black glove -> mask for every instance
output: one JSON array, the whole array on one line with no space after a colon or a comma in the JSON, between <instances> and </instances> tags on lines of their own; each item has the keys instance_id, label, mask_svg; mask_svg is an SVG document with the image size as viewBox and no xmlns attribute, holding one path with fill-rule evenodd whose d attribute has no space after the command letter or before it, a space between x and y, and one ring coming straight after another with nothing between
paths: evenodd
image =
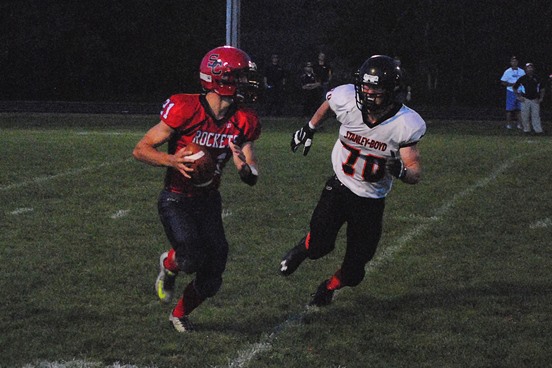
<instances>
[{"instance_id":1,"label":"black glove","mask_svg":"<svg viewBox=\"0 0 552 368\"><path fill-rule=\"evenodd\" d=\"M406 172L406 169L400 157L396 157L394 152L391 152L392 157L386 160L386 171L393 176L399 179L401 179L405 176Z\"/></svg>"},{"instance_id":2,"label":"black glove","mask_svg":"<svg viewBox=\"0 0 552 368\"><path fill-rule=\"evenodd\" d=\"M291 149L294 154L302 143L304 145L303 154L305 156L307 155L310 149L315 131L314 129L310 128L308 123L293 134L291 142Z\"/></svg>"},{"instance_id":3,"label":"black glove","mask_svg":"<svg viewBox=\"0 0 552 368\"><path fill-rule=\"evenodd\" d=\"M257 182L258 177L258 173L256 169L250 165L246 164L244 168L243 169L239 171L239 176L242 181L250 186L254 186Z\"/></svg>"}]
</instances>

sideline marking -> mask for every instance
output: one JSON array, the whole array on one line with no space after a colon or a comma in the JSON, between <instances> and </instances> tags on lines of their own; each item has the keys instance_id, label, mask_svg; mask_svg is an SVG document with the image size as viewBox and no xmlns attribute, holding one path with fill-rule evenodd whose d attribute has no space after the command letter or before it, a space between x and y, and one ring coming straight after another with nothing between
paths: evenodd
<instances>
[{"instance_id":1,"label":"sideline marking","mask_svg":"<svg viewBox=\"0 0 552 368\"><path fill-rule=\"evenodd\" d=\"M366 267L367 275L371 272L375 271L387 262L406 244L414 238L430 229L430 223L436 223L441 221L442 217L448 213L460 200L471 194L477 189L484 187L512 165L515 160L523 156L518 156L503 163L487 177L481 179L471 186L456 194L449 200L436 209L431 217L432 221L423 223L415 227L402 236L395 240L393 245L385 247L375 258L370 261ZM243 367L249 363L255 356L263 352L272 350L272 341L283 331L289 326L300 324L309 311L319 309L316 307L306 307L303 311L291 316L285 321L273 329L272 333L262 338L260 342L252 344L248 347L239 351L238 356L226 366L230 368ZM338 294L339 290L334 294L334 299Z\"/></svg>"},{"instance_id":2,"label":"sideline marking","mask_svg":"<svg viewBox=\"0 0 552 368\"><path fill-rule=\"evenodd\" d=\"M34 208L25 207L23 208L18 208L8 213L11 215L18 215L34 211Z\"/></svg>"},{"instance_id":3,"label":"sideline marking","mask_svg":"<svg viewBox=\"0 0 552 368\"><path fill-rule=\"evenodd\" d=\"M98 362L94 362L83 360L79 360L75 359L71 361L63 361L59 362L57 361L52 362L48 361L40 361L35 364L25 364L22 368L45 368L43 367L52 368L99 368L103 367L108 368L140 368L135 365L121 364L120 362L116 362L111 365L107 366ZM154 366L147 366L150 367L156 367Z\"/></svg>"},{"instance_id":4,"label":"sideline marking","mask_svg":"<svg viewBox=\"0 0 552 368\"><path fill-rule=\"evenodd\" d=\"M101 131L79 131L74 134L78 135L82 135L84 136L91 135L95 135L114 136L143 136L143 133L129 132L121 132L115 131L111 132Z\"/></svg>"},{"instance_id":5,"label":"sideline marking","mask_svg":"<svg viewBox=\"0 0 552 368\"><path fill-rule=\"evenodd\" d=\"M529 225L530 230L531 229L535 229L542 228L552 227L552 219L550 218L544 218L546 219L539 220Z\"/></svg>"},{"instance_id":6,"label":"sideline marking","mask_svg":"<svg viewBox=\"0 0 552 368\"><path fill-rule=\"evenodd\" d=\"M392 217L395 219L400 221L409 222L414 222L418 223L423 222L432 222L440 220L437 216L433 216L427 217L414 214L411 214L407 216L400 216Z\"/></svg>"},{"instance_id":7,"label":"sideline marking","mask_svg":"<svg viewBox=\"0 0 552 368\"><path fill-rule=\"evenodd\" d=\"M41 176L28 180L21 182L3 186L0 186L0 191L7 191L12 189L16 189L30 185L37 184L45 182L59 178L83 173L93 171L105 167L124 163L128 162L133 161L133 158L129 158L127 159L118 161L108 162L103 163L96 166L92 166L76 169L71 169L67 171L52 175Z\"/></svg>"},{"instance_id":8,"label":"sideline marking","mask_svg":"<svg viewBox=\"0 0 552 368\"><path fill-rule=\"evenodd\" d=\"M117 219L125 217L130 213L130 210L119 210L110 216L111 219Z\"/></svg>"}]
</instances>

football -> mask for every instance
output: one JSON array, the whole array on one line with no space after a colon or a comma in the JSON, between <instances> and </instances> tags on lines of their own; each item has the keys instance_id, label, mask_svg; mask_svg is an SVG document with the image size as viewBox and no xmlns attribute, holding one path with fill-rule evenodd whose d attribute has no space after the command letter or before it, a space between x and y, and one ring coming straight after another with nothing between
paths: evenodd
<instances>
[{"instance_id":1,"label":"football","mask_svg":"<svg viewBox=\"0 0 552 368\"><path fill-rule=\"evenodd\" d=\"M194 169L194 172L190 173L191 177L192 184L197 187L203 187L208 186L212 182L216 167L215 163L210 154L206 149L199 145L194 143L190 143L184 148L191 151L192 155L187 157L196 160L192 163L189 163L188 166Z\"/></svg>"}]
</instances>

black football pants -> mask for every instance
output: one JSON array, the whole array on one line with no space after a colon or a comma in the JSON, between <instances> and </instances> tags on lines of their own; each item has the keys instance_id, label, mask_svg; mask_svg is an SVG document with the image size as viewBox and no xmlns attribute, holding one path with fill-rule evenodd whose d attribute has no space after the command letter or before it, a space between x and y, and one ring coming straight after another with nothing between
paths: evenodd
<instances>
[{"instance_id":1,"label":"black football pants","mask_svg":"<svg viewBox=\"0 0 552 368\"><path fill-rule=\"evenodd\" d=\"M309 259L315 259L323 257L334 249L337 235L342 226L347 222L347 230L346 234L347 242L345 255L341 268L341 280L342 286L356 286L362 281L365 275L365 265L374 255L381 236L385 200L360 197L352 192L333 175L327 182L311 218L310 227L310 235L308 253Z\"/></svg>"},{"instance_id":2,"label":"black football pants","mask_svg":"<svg viewBox=\"0 0 552 368\"><path fill-rule=\"evenodd\" d=\"M222 203L220 193L216 191L210 191L206 196L190 197L164 190L160 194L158 202L158 211L167 236L176 254L176 261L181 271L189 274L196 273L195 286L197 292L204 298L210 297L216 294L222 284L222 275L225 269L228 253L228 243L226 239L222 221Z\"/></svg>"}]
</instances>

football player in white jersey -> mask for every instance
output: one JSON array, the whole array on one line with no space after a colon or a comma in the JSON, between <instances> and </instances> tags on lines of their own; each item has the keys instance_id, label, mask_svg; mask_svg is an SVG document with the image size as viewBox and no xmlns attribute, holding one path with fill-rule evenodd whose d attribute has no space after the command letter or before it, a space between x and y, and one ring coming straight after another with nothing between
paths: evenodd
<instances>
[{"instance_id":1,"label":"football player in white jersey","mask_svg":"<svg viewBox=\"0 0 552 368\"><path fill-rule=\"evenodd\" d=\"M323 257L334 249L337 235L341 227L347 222L347 242L345 256L340 268L329 278L323 281L313 295L310 305L321 306L330 304L335 290L345 286L354 287L362 281L365 275L365 265L373 258L381 236L385 198L391 189L394 179L398 179L407 184L415 184L420 181L421 171L420 155L417 144L426 132L426 124L419 114L403 104L403 85L400 70L389 56L375 55L366 60L356 74L354 84L341 85L328 92L324 101L306 125L293 134L291 145L293 153L303 144L303 154L307 155L313 141L314 134L329 112L333 111L341 124L338 137L331 154L334 175L329 178L311 218L309 232L299 243L285 254L280 265L280 273L285 276L291 275L306 258L315 259Z\"/></svg>"}]
</instances>

